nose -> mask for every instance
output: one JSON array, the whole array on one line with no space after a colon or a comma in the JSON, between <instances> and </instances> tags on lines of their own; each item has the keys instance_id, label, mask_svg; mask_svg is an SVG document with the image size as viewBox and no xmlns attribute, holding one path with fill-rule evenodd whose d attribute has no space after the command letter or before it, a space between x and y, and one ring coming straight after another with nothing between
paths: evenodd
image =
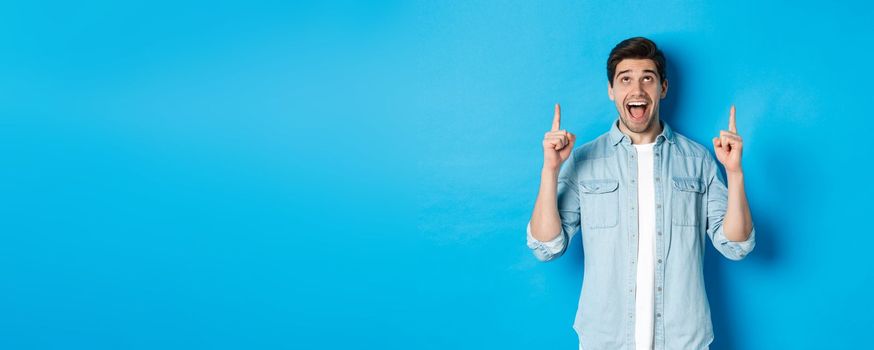
<instances>
[{"instance_id":1,"label":"nose","mask_svg":"<svg viewBox=\"0 0 874 350\"><path fill-rule=\"evenodd\" d=\"M629 88L628 93L628 97L637 99L638 98L642 98L646 96L646 94L641 83L639 82L633 82Z\"/></svg>"},{"instance_id":2,"label":"nose","mask_svg":"<svg viewBox=\"0 0 874 350\"><path fill-rule=\"evenodd\" d=\"M643 93L642 83L638 81L634 81L632 84L631 92L641 94Z\"/></svg>"}]
</instances>

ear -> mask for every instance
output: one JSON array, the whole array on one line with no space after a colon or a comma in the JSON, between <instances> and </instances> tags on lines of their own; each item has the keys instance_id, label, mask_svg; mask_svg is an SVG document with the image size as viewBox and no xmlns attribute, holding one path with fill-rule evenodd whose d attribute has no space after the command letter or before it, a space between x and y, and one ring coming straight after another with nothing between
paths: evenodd
<instances>
[{"instance_id":1,"label":"ear","mask_svg":"<svg viewBox=\"0 0 874 350\"><path fill-rule=\"evenodd\" d=\"M614 99L614 96L613 89L610 83L608 81L608 95L611 101L615 100Z\"/></svg>"},{"instance_id":2,"label":"ear","mask_svg":"<svg viewBox=\"0 0 874 350\"><path fill-rule=\"evenodd\" d=\"M665 98L668 90L668 80L666 79L665 78L662 82L662 89L660 98L663 99Z\"/></svg>"}]
</instances>

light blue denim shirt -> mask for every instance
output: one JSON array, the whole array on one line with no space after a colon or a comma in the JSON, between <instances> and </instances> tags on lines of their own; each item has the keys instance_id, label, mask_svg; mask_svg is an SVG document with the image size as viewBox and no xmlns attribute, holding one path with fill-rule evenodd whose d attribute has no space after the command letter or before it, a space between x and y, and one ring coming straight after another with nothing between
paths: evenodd
<instances>
[{"instance_id":1,"label":"light blue denim shirt","mask_svg":"<svg viewBox=\"0 0 874 350\"><path fill-rule=\"evenodd\" d=\"M637 170L636 152L629 137L618 129L618 118L607 133L573 150L572 157L563 164L558 176L557 199L562 231L554 240L543 242L533 239L528 222L527 244L538 260L549 261L562 256L575 233L581 232L584 261L584 277L574 326L583 349L634 349L636 261L638 245ZM713 340L711 316L703 278L703 258L707 235L718 251L728 259L739 260L751 252L755 244L755 228L746 242L729 241L724 234L722 224L726 212L727 196L726 182L713 157L705 147L673 131L668 124L662 121L663 132L656 138L654 150L654 175L656 210L655 249L653 266L655 271L654 312L654 349L706 349Z\"/></svg>"}]
</instances>

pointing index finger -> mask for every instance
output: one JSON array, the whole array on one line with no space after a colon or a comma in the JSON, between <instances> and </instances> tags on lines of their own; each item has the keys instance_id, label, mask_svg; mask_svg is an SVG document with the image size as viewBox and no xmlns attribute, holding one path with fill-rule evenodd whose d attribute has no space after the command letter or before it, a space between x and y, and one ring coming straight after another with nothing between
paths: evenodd
<instances>
[{"instance_id":1,"label":"pointing index finger","mask_svg":"<svg viewBox=\"0 0 874 350\"><path fill-rule=\"evenodd\" d=\"M552 125L552 130L550 131L558 131L560 128L560 105L556 103L555 106L554 117Z\"/></svg>"},{"instance_id":2,"label":"pointing index finger","mask_svg":"<svg viewBox=\"0 0 874 350\"><path fill-rule=\"evenodd\" d=\"M736 114L736 110L734 105L732 105L730 109L729 127L729 131L736 133L737 133L736 123L736 119L735 114Z\"/></svg>"}]
</instances>

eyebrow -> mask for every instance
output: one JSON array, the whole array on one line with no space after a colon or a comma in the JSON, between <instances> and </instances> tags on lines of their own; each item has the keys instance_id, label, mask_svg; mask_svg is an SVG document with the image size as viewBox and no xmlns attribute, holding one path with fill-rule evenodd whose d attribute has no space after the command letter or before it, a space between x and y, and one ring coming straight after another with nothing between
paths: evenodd
<instances>
[{"instance_id":1,"label":"eyebrow","mask_svg":"<svg viewBox=\"0 0 874 350\"><path fill-rule=\"evenodd\" d=\"M631 72L631 69L625 69L627 70L623 70L617 73L616 74L617 77L625 73L627 73ZM642 72L646 73L650 73L655 75L659 75L654 70L648 69L646 69Z\"/></svg>"}]
</instances>

